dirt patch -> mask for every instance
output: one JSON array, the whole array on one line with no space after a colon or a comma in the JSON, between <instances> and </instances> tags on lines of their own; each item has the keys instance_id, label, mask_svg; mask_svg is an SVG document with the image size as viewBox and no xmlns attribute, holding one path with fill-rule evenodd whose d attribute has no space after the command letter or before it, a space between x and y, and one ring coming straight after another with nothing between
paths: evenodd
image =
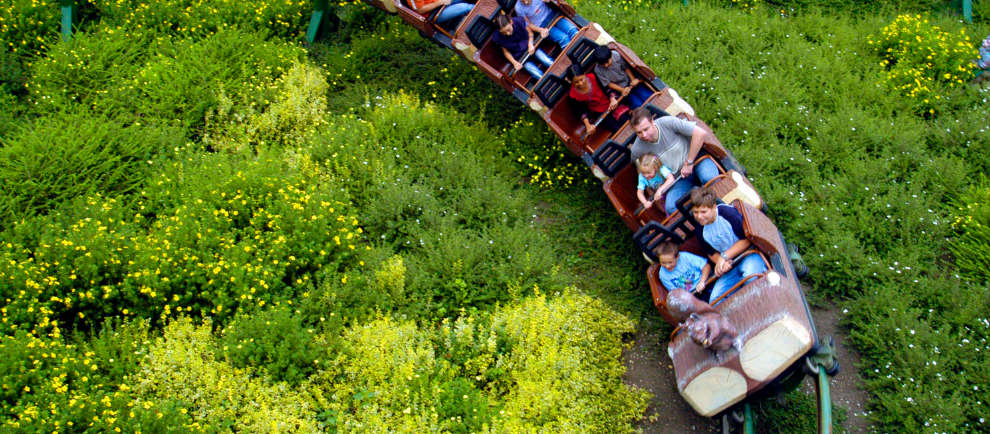
<instances>
[{"instance_id":1,"label":"dirt patch","mask_svg":"<svg viewBox=\"0 0 990 434\"><path fill-rule=\"evenodd\" d=\"M840 373L830 379L830 388L833 406L845 408L847 417L842 426L850 433L863 433L871 431L871 424L867 416L867 411L866 407L869 400L869 395L862 387L863 382L856 367L860 364L860 356L851 345L848 340L848 331L839 324L842 316L842 309L834 305L830 305L822 308L812 308L812 313L819 336L823 339L828 336L834 337L840 368ZM815 394L812 380L807 379L802 388L808 393Z\"/></svg>"},{"instance_id":2,"label":"dirt patch","mask_svg":"<svg viewBox=\"0 0 990 434\"><path fill-rule=\"evenodd\" d=\"M623 356L626 369L624 379L626 383L648 391L653 395L645 416L637 425L644 433L661 433L720 432L721 426L720 421L698 416L681 397L677 389L673 368L666 353L667 335L662 336L663 346L661 346L661 329L649 319L643 319L632 346L624 351Z\"/></svg>"},{"instance_id":3,"label":"dirt patch","mask_svg":"<svg viewBox=\"0 0 990 434\"><path fill-rule=\"evenodd\" d=\"M637 425L644 433L721 432L721 420L710 419L699 416L681 397L677 390L672 366L666 352L667 336L663 333L668 327L661 327L656 322L660 319L644 318L641 322L633 343L623 354L626 371L624 378L625 383L649 391L653 396L645 416ZM860 359L859 354L848 344L847 331L839 325L842 313L840 308L831 305L824 308L812 308L812 314L820 337L834 336L841 368L841 372L830 380L830 387L833 406L845 409L847 417L842 428L851 433L863 433L872 431L866 412L869 394L862 389L862 381L856 369ZM815 392L813 380L808 376L801 389L813 396Z\"/></svg>"}]
</instances>

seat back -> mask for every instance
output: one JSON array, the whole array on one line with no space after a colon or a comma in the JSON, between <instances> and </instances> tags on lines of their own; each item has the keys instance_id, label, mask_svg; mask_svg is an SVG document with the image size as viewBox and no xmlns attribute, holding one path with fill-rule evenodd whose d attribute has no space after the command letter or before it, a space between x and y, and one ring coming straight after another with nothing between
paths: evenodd
<instances>
[{"instance_id":1,"label":"seat back","mask_svg":"<svg viewBox=\"0 0 990 434\"><path fill-rule=\"evenodd\" d=\"M470 24L466 32L466 34L471 44L480 49L491 37L496 29L496 24L489 18L482 16L477 16Z\"/></svg>"},{"instance_id":2,"label":"seat back","mask_svg":"<svg viewBox=\"0 0 990 434\"><path fill-rule=\"evenodd\" d=\"M669 240L679 244L683 243L684 239L671 230L656 221L651 221L638 230L633 236L635 245L651 260L655 262L659 260L655 250L662 242Z\"/></svg>"},{"instance_id":3,"label":"seat back","mask_svg":"<svg viewBox=\"0 0 990 434\"><path fill-rule=\"evenodd\" d=\"M631 153L626 144L621 144L609 139L606 143L596 149L592 157L595 164L608 177L613 177L631 161Z\"/></svg>"},{"instance_id":4,"label":"seat back","mask_svg":"<svg viewBox=\"0 0 990 434\"><path fill-rule=\"evenodd\" d=\"M548 109L552 109L563 97L567 95L570 86L569 82L560 76L556 75L547 74L539 83L536 88L535 92L542 102Z\"/></svg>"},{"instance_id":5,"label":"seat back","mask_svg":"<svg viewBox=\"0 0 990 434\"><path fill-rule=\"evenodd\" d=\"M587 71L590 67L593 61L593 56L594 50L600 46L593 41L585 37L583 37L576 42L571 43L571 48L567 54L573 65L577 65L582 73Z\"/></svg>"},{"instance_id":6,"label":"seat back","mask_svg":"<svg viewBox=\"0 0 990 434\"><path fill-rule=\"evenodd\" d=\"M507 15L513 13L517 0L498 0L499 5L504 13Z\"/></svg>"}]
</instances>

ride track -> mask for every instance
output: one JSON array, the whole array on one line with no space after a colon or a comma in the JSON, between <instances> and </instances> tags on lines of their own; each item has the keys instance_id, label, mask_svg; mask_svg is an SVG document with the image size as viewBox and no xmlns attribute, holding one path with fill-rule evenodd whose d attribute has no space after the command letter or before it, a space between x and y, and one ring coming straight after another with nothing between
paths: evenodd
<instances>
[{"instance_id":1,"label":"ride track","mask_svg":"<svg viewBox=\"0 0 990 434\"><path fill-rule=\"evenodd\" d=\"M674 367L678 391L697 413L707 417L722 416L724 432L730 429L730 419L742 424L743 432L753 432L753 420L749 402L799 385L805 375L813 376L818 393L819 433L831 432L831 409L827 376L839 372L832 338L820 341L792 261L797 256L765 213L765 205L731 152L720 143L709 126L695 116L693 109L629 48L614 40L599 24L587 21L563 0L546 0L556 18L545 28L551 28L561 19L571 20L580 29L563 48L548 38L536 39L533 44L554 59L541 78L532 77L525 69L515 70L490 38L496 30L496 15L513 11L516 0L478 0L467 15L449 27L434 22L444 6L424 15L409 8L400 0L364 0L371 5L399 17L437 45L457 52L508 92L539 114L570 151L583 159L602 182L606 195L633 235L634 242L651 264L646 272L655 305L665 320L675 327L667 348ZM669 239L683 244L680 250L701 253L701 244L693 234L698 224L689 211L687 197L678 202L676 211L667 217L653 208L644 211L635 195L637 174L628 149L636 137L628 121L613 133L597 127L590 135L567 99L573 67L584 73L593 68L593 51L602 45L620 53L640 82L637 91L651 94L644 104L657 116L675 116L695 123L709 133L698 158L713 160L721 173L706 184L724 203L734 206L743 217L743 229L753 248L745 253L759 255L767 266L767 271L742 280L716 301L714 308L738 330L738 345L718 353L698 345L684 332L666 306L667 290L659 281L656 246ZM313 41L324 13L328 12L325 1L318 1L307 37Z\"/></svg>"}]
</instances>

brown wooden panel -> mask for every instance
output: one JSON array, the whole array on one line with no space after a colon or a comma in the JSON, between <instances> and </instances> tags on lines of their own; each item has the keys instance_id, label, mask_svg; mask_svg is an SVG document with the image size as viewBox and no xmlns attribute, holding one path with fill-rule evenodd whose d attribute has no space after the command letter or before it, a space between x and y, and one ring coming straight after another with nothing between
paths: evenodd
<instances>
[{"instance_id":1,"label":"brown wooden panel","mask_svg":"<svg viewBox=\"0 0 990 434\"><path fill-rule=\"evenodd\" d=\"M785 317L789 317L805 328L809 335L813 329L805 308L803 296L794 281L783 278L776 272L758 279L742 288L714 308L719 311L734 325L743 344L776 321ZM742 373L744 372L739 359L740 353L737 349L730 349L717 354L694 343L685 332L679 332L668 345L668 351L673 361L678 388L682 393L691 380L706 370L716 366L720 366ZM749 395L760 389L772 380L758 381L746 376ZM814 341L812 337L804 352L810 349Z\"/></svg>"},{"instance_id":2,"label":"brown wooden panel","mask_svg":"<svg viewBox=\"0 0 990 434\"><path fill-rule=\"evenodd\" d=\"M656 76L653 70L642 61L636 53L624 45L618 42L613 42L609 44L609 48L617 50L633 71L639 75L636 78L646 82L652 89L652 84L650 83Z\"/></svg>"},{"instance_id":3,"label":"brown wooden panel","mask_svg":"<svg viewBox=\"0 0 990 434\"><path fill-rule=\"evenodd\" d=\"M743 216L743 227L749 240L769 257L778 252L782 257L787 257L785 246L783 244L778 230L768 217L763 214L759 209L747 204L738 201L734 204ZM783 274L787 273L783 270L779 270Z\"/></svg>"},{"instance_id":4,"label":"brown wooden panel","mask_svg":"<svg viewBox=\"0 0 990 434\"><path fill-rule=\"evenodd\" d=\"M395 2L397 9L397 13L401 19L423 33L428 37L432 37L435 32L432 24L428 21L427 17L409 8L405 0L399 0Z\"/></svg>"}]
</instances>

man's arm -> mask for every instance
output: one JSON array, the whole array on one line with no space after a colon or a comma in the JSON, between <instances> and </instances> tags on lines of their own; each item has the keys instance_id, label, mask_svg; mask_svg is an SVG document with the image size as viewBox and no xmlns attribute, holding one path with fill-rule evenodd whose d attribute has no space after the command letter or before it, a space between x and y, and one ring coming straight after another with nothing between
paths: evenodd
<instances>
[{"instance_id":1,"label":"man's arm","mask_svg":"<svg viewBox=\"0 0 990 434\"><path fill-rule=\"evenodd\" d=\"M684 164L681 170L682 176L686 177L692 174L695 159L703 146L704 140L708 137L709 133L700 127L696 126L692 132L688 153Z\"/></svg>"}]
</instances>

